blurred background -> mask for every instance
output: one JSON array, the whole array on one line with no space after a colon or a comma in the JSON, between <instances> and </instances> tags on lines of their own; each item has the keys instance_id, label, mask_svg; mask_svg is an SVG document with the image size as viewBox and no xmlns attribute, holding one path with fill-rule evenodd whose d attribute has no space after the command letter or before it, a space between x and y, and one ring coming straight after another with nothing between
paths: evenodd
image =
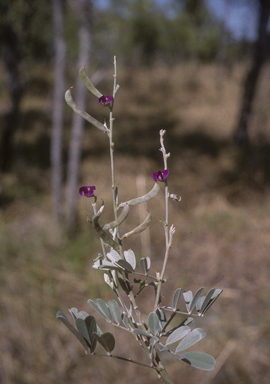
<instances>
[{"instance_id":1,"label":"blurred background","mask_svg":"<svg viewBox=\"0 0 270 384\"><path fill-rule=\"evenodd\" d=\"M196 327L203 327L207 336L195 349L212 354L218 360L214 372L202 372L165 356L164 362L175 383L264 384L269 383L270 333L270 294L269 290L270 254L270 41L270 0L10 0L0 0L0 246L0 384L132 383L157 383L155 372L119 361L87 356L78 342L54 316L59 309L68 315L68 309L74 306L96 316L86 300L101 297L106 301L115 297L103 281L103 274L92 270L92 261L99 251L99 240L85 218L91 214L91 202L78 196L78 188L83 185L95 185L97 194L106 202L105 220L112 221L109 152L107 137L74 114L64 101L64 92L71 87L76 104L102 122L108 114L93 95L89 95L78 78L78 69L84 65L93 82L104 95L112 94L113 76L113 56L117 55L118 90L114 110L114 129L116 176L121 201L143 194L153 187L152 172L163 169L158 130L166 129L165 144L169 153L170 192L182 196L181 203L170 201L171 221L177 228L166 276L168 282L164 287L164 304L170 305L175 288L196 291L200 286L222 288L224 292L205 317L196 321ZM164 217L161 194L147 205L153 216L152 229L141 238L135 236L126 241L125 248L132 248L137 257L151 256L154 271L160 270L164 252L163 230L159 221ZM126 335L121 335L100 320L102 331L111 330L117 337L116 354L140 359L141 351ZM127 230L139 224L145 212L134 208L125 224ZM153 305L153 293L150 289L142 298L146 315Z\"/></svg>"}]
</instances>

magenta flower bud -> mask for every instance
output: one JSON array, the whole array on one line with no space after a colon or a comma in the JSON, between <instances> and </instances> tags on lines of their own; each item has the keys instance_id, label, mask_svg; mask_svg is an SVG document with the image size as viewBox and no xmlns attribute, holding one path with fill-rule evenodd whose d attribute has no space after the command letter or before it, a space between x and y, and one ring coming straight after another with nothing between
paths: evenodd
<instances>
[{"instance_id":1,"label":"magenta flower bud","mask_svg":"<svg viewBox=\"0 0 270 384\"><path fill-rule=\"evenodd\" d=\"M158 181L162 182L165 181L165 180L168 176L169 175L169 171L167 168L166 170L162 170L157 172L152 173L153 180L154 179L157 183Z\"/></svg>"},{"instance_id":2,"label":"magenta flower bud","mask_svg":"<svg viewBox=\"0 0 270 384\"><path fill-rule=\"evenodd\" d=\"M94 192L95 188L96 190L95 186L84 186L79 189L79 194L82 196L84 196L88 198L92 196L93 196Z\"/></svg>"},{"instance_id":3,"label":"magenta flower bud","mask_svg":"<svg viewBox=\"0 0 270 384\"><path fill-rule=\"evenodd\" d=\"M104 106L108 105L113 99L113 96L110 95L106 96L104 95L99 98L99 103L103 105Z\"/></svg>"}]
</instances>

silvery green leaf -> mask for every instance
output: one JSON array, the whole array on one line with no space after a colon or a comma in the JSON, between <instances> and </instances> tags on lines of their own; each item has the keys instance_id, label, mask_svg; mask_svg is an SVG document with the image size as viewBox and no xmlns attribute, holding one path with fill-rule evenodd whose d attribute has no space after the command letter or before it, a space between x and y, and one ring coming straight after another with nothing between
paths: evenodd
<instances>
[{"instance_id":1,"label":"silvery green leaf","mask_svg":"<svg viewBox=\"0 0 270 384\"><path fill-rule=\"evenodd\" d=\"M112 316L116 323L119 325L121 321L121 316L119 306L115 299L114 301L113 299L108 302L108 306Z\"/></svg>"},{"instance_id":2,"label":"silvery green leaf","mask_svg":"<svg viewBox=\"0 0 270 384\"><path fill-rule=\"evenodd\" d=\"M139 262L139 265L144 274L147 274L147 272L150 268L151 262L150 263L150 258L148 257L144 258L141 258Z\"/></svg>"},{"instance_id":3,"label":"silvery green leaf","mask_svg":"<svg viewBox=\"0 0 270 384\"><path fill-rule=\"evenodd\" d=\"M103 299L99 298L95 301L95 303L103 314L106 319L110 321L111 321L111 314L109 309L107 305Z\"/></svg>"},{"instance_id":4,"label":"silvery green leaf","mask_svg":"<svg viewBox=\"0 0 270 384\"><path fill-rule=\"evenodd\" d=\"M74 320L75 321L76 321L78 314L78 309L76 308L73 308L69 309L69 311L71 314Z\"/></svg>"},{"instance_id":5,"label":"silvery green leaf","mask_svg":"<svg viewBox=\"0 0 270 384\"><path fill-rule=\"evenodd\" d=\"M122 260L121 255L120 257L119 253L114 250L111 250L110 252L106 254L107 258L112 262L114 262L112 263L119 261L117 260Z\"/></svg>"},{"instance_id":6,"label":"silvery green leaf","mask_svg":"<svg viewBox=\"0 0 270 384\"><path fill-rule=\"evenodd\" d=\"M194 307L199 299L202 292L205 288L206 287L201 287L195 294L190 304L189 308L189 312L191 313Z\"/></svg>"},{"instance_id":7,"label":"silvery green leaf","mask_svg":"<svg viewBox=\"0 0 270 384\"><path fill-rule=\"evenodd\" d=\"M72 97L70 89L65 93L65 99L67 103L73 110L73 111L84 119L92 124L97 128L104 132L107 132L108 130L106 126L98 121L93 117L86 112L82 110L77 106Z\"/></svg>"},{"instance_id":8,"label":"silvery green leaf","mask_svg":"<svg viewBox=\"0 0 270 384\"><path fill-rule=\"evenodd\" d=\"M104 279L105 283L109 285L112 290L114 287L114 285L107 273L104 273Z\"/></svg>"},{"instance_id":9,"label":"silvery green leaf","mask_svg":"<svg viewBox=\"0 0 270 384\"><path fill-rule=\"evenodd\" d=\"M176 354L173 354L174 356L192 366L199 369L209 371L214 369L216 363L214 358L211 356L205 353L199 352L184 352L186 353L180 355Z\"/></svg>"},{"instance_id":10,"label":"silvery green leaf","mask_svg":"<svg viewBox=\"0 0 270 384\"><path fill-rule=\"evenodd\" d=\"M186 307L189 314L190 312L190 305L193 298L193 296L192 291L185 291L184 293L183 291L183 295L186 305Z\"/></svg>"},{"instance_id":11,"label":"silvery green leaf","mask_svg":"<svg viewBox=\"0 0 270 384\"><path fill-rule=\"evenodd\" d=\"M199 328L197 328L190 332L178 345L175 351L176 353L181 352L186 349L197 343L199 341L206 336L206 335L203 329Z\"/></svg>"},{"instance_id":12,"label":"silvery green leaf","mask_svg":"<svg viewBox=\"0 0 270 384\"><path fill-rule=\"evenodd\" d=\"M152 337L152 335L145 331L141 329L137 328L135 330L134 328L132 332L135 334L139 334L150 338Z\"/></svg>"},{"instance_id":13,"label":"silvery green leaf","mask_svg":"<svg viewBox=\"0 0 270 384\"><path fill-rule=\"evenodd\" d=\"M125 282L124 279L122 277L118 276L118 280L121 287L126 294L129 295L130 291L131 291L131 287L127 279Z\"/></svg>"},{"instance_id":14,"label":"silvery green leaf","mask_svg":"<svg viewBox=\"0 0 270 384\"><path fill-rule=\"evenodd\" d=\"M87 330L87 328L84 319L80 318L77 318L76 321L76 325L77 329L84 339L87 340L88 344L91 345L89 337Z\"/></svg>"},{"instance_id":15,"label":"silvery green leaf","mask_svg":"<svg viewBox=\"0 0 270 384\"><path fill-rule=\"evenodd\" d=\"M100 335L99 336L96 332L95 335L95 336L97 340L108 353L111 353L113 350L115 346L115 339L113 335L111 333L107 332Z\"/></svg>"},{"instance_id":16,"label":"silvery green leaf","mask_svg":"<svg viewBox=\"0 0 270 384\"><path fill-rule=\"evenodd\" d=\"M159 339L159 338L154 336L152 337L151 338L149 341L150 344L155 345L157 341L158 343Z\"/></svg>"},{"instance_id":17,"label":"silvery green leaf","mask_svg":"<svg viewBox=\"0 0 270 384\"><path fill-rule=\"evenodd\" d=\"M122 260L117 260L119 261L115 262L116 265L121 267L122 268L127 272L131 272L130 273L134 272L134 271L131 265L125 260L121 259Z\"/></svg>"},{"instance_id":18,"label":"silvery green leaf","mask_svg":"<svg viewBox=\"0 0 270 384\"><path fill-rule=\"evenodd\" d=\"M156 312L160 323L160 327L162 331L167 322L165 313L164 312L162 309L157 309L157 311Z\"/></svg>"},{"instance_id":19,"label":"silvery green leaf","mask_svg":"<svg viewBox=\"0 0 270 384\"><path fill-rule=\"evenodd\" d=\"M181 292L181 288L177 288L179 289L176 289L175 293L174 293L172 305L173 309L176 310L177 308L178 303L180 298Z\"/></svg>"},{"instance_id":20,"label":"silvery green leaf","mask_svg":"<svg viewBox=\"0 0 270 384\"><path fill-rule=\"evenodd\" d=\"M126 328L129 328L129 324L127 316L124 312L121 316L123 324L124 324Z\"/></svg>"},{"instance_id":21,"label":"silvery green leaf","mask_svg":"<svg viewBox=\"0 0 270 384\"><path fill-rule=\"evenodd\" d=\"M180 324L181 326L185 325L185 326L194 322L194 319L191 317L186 318L183 322L182 320L182 323Z\"/></svg>"},{"instance_id":22,"label":"silvery green leaf","mask_svg":"<svg viewBox=\"0 0 270 384\"><path fill-rule=\"evenodd\" d=\"M174 343L186 336L190 331L191 333L191 328L187 326L183 326L181 327L176 329L168 338L166 342L166 346Z\"/></svg>"},{"instance_id":23,"label":"silvery green leaf","mask_svg":"<svg viewBox=\"0 0 270 384\"><path fill-rule=\"evenodd\" d=\"M89 316L84 319L86 325L88 334L89 336L91 347L91 351L94 352L94 349L95 351L97 341L94 334L95 333L97 332L97 325L94 317L89 315Z\"/></svg>"},{"instance_id":24,"label":"silvery green leaf","mask_svg":"<svg viewBox=\"0 0 270 384\"><path fill-rule=\"evenodd\" d=\"M205 296L201 296L203 297L200 297L196 303L196 309L198 313L201 311L201 308L205 298Z\"/></svg>"},{"instance_id":25,"label":"silvery green leaf","mask_svg":"<svg viewBox=\"0 0 270 384\"><path fill-rule=\"evenodd\" d=\"M124 268L120 267L121 266L116 265L113 263L106 261L104 262L101 263L103 264L99 264L98 269L101 270L111 270L111 271L115 270L120 271L124 271Z\"/></svg>"},{"instance_id":26,"label":"silvery green leaf","mask_svg":"<svg viewBox=\"0 0 270 384\"><path fill-rule=\"evenodd\" d=\"M204 314L210 307L219 296L222 292L222 289L216 289L214 288L210 290L206 296L201 308L200 312L202 317Z\"/></svg>"},{"instance_id":27,"label":"silvery green leaf","mask_svg":"<svg viewBox=\"0 0 270 384\"><path fill-rule=\"evenodd\" d=\"M94 334L97 330L96 322L93 316L88 315L85 319L77 317L76 321L76 325L79 332L88 343L92 353L93 352L94 352L96 345L96 340Z\"/></svg>"},{"instance_id":28,"label":"silvery green leaf","mask_svg":"<svg viewBox=\"0 0 270 384\"><path fill-rule=\"evenodd\" d=\"M84 311L81 311L77 313L77 318L80 318L84 320L88 315L89 317L89 314L88 313Z\"/></svg>"},{"instance_id":29,"label":"silvery green leaf","mask_svg":"<svg viewBox=\"0 0 270 384\"><path fill-rule=\"evenodd\" d=\"M163 345L164 344L158 343L160 344L156 344L156 346L159 350L161 352L166 351L170 351L168 348Z\"/></svg>"},{"instance_id":30,"label":"silvery green leaf","mask_svg":"<svg viewBox=\"0 0 270 384\"><path fill-rule=\"evenodd\" d=\"M167 332L166 332L165 336L169 336L170 335L177 329L181 327L186 326L191 323L194 322L194 319L190 317L186 319L179 324L178 325ZM170 317L168 321L167 322L166 328L168 325L175 316L176 314L176 312L174 312Z\"/></svg>"},{"instance_id":31,"label":"silvery green leaf","mask_svg":"<svg viewBox=\"0 0 270 384\"><path fill-rule=\"evenodd\" d=\"M151 332L155 337L161 330L159 319L156 313L155 312L151 312L148 317L148 324Z\"/></svg>"},{"instance_id":32,"label":"silvery green leaf","mask_svg":"<svg viewBox=\"0 0 270 384\"><path fill-rule=\"evenodd\" d=\"M134 252L130 249L126 251L124 251L124 256L127 262L132 266L133 270L136 268L136 258Z\"/></svg>"},{"instance_id":33,"label":"silvery green leaf","mask_svg":"<svg viewBox=\"0 0 270 384\"><path fill-rule=\"evenodd\" d=\"M82 345L84 348L87 353L88 351L88 346L86 341L72 324L71 325L64 313L60 311L58 311L56 317L58 319L71 331Z\"/></svg>"},{"instance_id":34,"label":"silvery green leaf","mask_svg":"<svg viewBox=\"0 0 270 384\"><path fill-rule=\"evenodd\" d=\"M93 300L89 299L88 302L95 310L97 312L103 317L107 320L108 320L108 318L106 314L105 314L103 310L102 311L99 304L98 306L97 300L95 303ZM109 311L109 310L107 307L108 313ZM104 301L105 305L107 304ZM109 312L109 317L110 317L110 313ZM102 301L104 300L100 299L98 300L102 300Z\"/></svg>"},{"instance_id":35,"label":"silvery green leaf","mask_svg":"<svg viewBox=\"0 0 270 384\"><path fill-rule=\"evenodd\" d=\"M86 72L85 67L81 67L79 71L79 75L84 84L91 93L95 95L95 96L99 98L103 96L92 83L88 76L87 76Z\"/></svg>"}]
</instances>

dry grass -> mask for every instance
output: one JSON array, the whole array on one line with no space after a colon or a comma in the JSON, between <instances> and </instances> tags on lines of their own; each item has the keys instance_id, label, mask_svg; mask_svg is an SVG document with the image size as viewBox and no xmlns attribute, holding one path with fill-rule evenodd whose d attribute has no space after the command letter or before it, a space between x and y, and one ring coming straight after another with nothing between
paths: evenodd
<instances>
[{"instance_id":1,"label":"dry grass","mask_svg":"<svg viewBox=\"0 0 270 384\"><path fill-rule=\"evenodd\" d=\"M121 200L137 195L138 180L144 180L146 191L152 187L151 172L162 167L158 133L161 128L167 129L166 146L171 153L170 166L170 192L183 196L180 204L170 202L171 214L170 221L175 224L177 231L166 276L168 280L163 292L166 300L170 302L174 289L179 288L196 290L201 286L222 288L224 292L205 318L199 320L196 325L205 328L207 337L198 348L217 357L217 367L212 373L200 372L179 362L167 361L168 369L176 383L267 384L269 375L270 333L269 297L270 243L269 155L266 147L270 122L269 103L270 93L269 68L265 69L258 94L251 129L253 144L246 152L236 149L230 141L237 114L243 68L235 67L231 73L218 78L217 68L211 66L199 67L191 66L172 68L158 67L150 73L146 71L125 73L119 78L120 88L116 113L115 133L117 178ZM42 120L36 118L26 131L18 131L16 138L17 154L13 173L3 175L1 183L1 211L0 215L1 271L0 383L9 384L105 383L109 382L152 383L157 381L155 374L142 368L111 360L100 360L86 356L74 338L54 319L57 309L66 312L73 306L91 312L87 299L101 297L105 300L112 298L112 294L104 285L102 276L93 272L91 262L98 252L98 240L90 230L85 218L91 206L84 198L78 201L78 234L72 238L66 236L52 220L49 187L49 170L45 154L40 153L39 148L49 125L44 116L48 116L50 109L41 110ZM100 195L108 202L111 195L106 137L88 126L85 135L80 182L95 184ZM163 233L159 220L163 218L163 199L160 194L156 200L149 202L148 207L153 215L152 231L141 243L138 238L131 238L127 245L135 250L139 258L143 248L153 258L153 271L159 270L164 248ZM137 346L130 351L131 340L122 335L119 340L116 353L140 357L140 351ZM41 100L36 100L34 106L30 94L24 105L25 120L30 111L41 106ZM125 225L127 230L139 221L140 213L135 207ZM143 300L146 310L152 309L151 294ZM110 219L110 203L107 202L105 216ZM110 328L101 322L103 330ZM69 142L67 131L65 145ZM50 108L46 102L42 107ZM100 87L107 87L106 81Z\"/></svg>"}]
</instances>

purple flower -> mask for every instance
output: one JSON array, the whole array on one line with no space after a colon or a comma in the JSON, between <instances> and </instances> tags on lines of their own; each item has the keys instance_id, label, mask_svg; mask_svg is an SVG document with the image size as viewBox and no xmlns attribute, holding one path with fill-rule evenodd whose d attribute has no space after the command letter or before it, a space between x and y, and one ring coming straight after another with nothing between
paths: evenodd
<instances>
[{"instance_id":1,"label":"purple flower","mask_svg":"<svg viewBox=\"0 0 270 384\"><path fill-rule=\"evenodd\" d=\"M168 177L169 173L169 170L167 169L165 170L164 170L152 173L153 180L154 179L157 183L158 181L162 182L166 180L165 179Z\"/></svg>"},{"instance_id":2,"label":"purple flower","mask_svg":"<svg viewBox=\"0 0 270 384\"><path fill-rule=\"evenodd\" d=\"M79 194L82 196L84 196L88 198L92 196L93 196L94 192L95 188L96 190L95 186L84 186L79 189Z\"/></svg>"},{"instance_id":3,"label":"purple flower","mask_svg":"<svg viewBox=\"0 0 270 384\"><path fill-rule=\"evenodd\" d=\"M99 103L103 105L104 106L108 105L113 99L113 96L110 95L106 96L104 95L99 98Z\"/></svg>"}]
</instances>

